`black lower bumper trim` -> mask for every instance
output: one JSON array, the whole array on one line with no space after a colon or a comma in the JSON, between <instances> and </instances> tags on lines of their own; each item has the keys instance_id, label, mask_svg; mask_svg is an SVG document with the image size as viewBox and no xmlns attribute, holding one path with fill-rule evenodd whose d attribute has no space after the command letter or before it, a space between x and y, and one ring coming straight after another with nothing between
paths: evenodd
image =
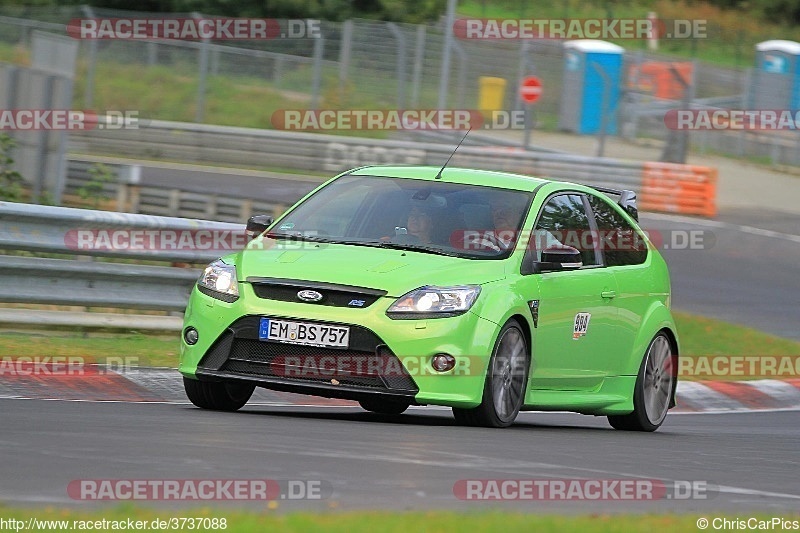
<instances>
[{"instance_id":1,"label":"black lower bumper trim","mask_svg":"<svg viewBox=\"0 0 800 533\"><path fill-rule=\"evenodd\" d=\"M288 379L252 377L234 373L197 369L196 376L199 380L209 381L233 380L251 383L257 386L271 390L329 398L358 401L377 397L405 402L411 405L420 405L415 400L415 395L407 392L399 392L388 389L379 389L371 390L345 385L337 385L321 382L300 382Z\"/></svg>"},{"instance_id":2,"label":"black lower bumper trim","mask_svg":"<svg viewBox=\"0 0 800 533\"><path fill-rule=\"evenodd\" d=\"M219 336L198 363L197 375L217 379L238 379L276 390L346 399L354 399L379 396L413 398L419 390L413 378L380 337L367 328L354 324L341 324L350 328L350 342L347 348L326 348L259 340L259 316L249 315L236 320Z\"/></svg>"}]
</instances>

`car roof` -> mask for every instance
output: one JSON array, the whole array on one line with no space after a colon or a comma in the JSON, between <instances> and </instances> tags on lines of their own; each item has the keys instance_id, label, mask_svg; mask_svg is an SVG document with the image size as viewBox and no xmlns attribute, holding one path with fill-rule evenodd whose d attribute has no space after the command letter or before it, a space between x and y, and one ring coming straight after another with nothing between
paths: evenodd
<instances>
[{"instance_id":1,"label":"car roof","mask_svg":"<svg viewBox=\"0 0 800 533\"><path fill-rule=\"evenodd\" d=\"M449 183L456 183L470 185L479 185L504 188L523 191L532 191L541 185L554 182L551 180L511 173L485 170L450 167L445 168L440 179L435 179L441 167L427 166L389 166L377 165L358 168L346 173L347 175L388 177L393 178L408 178Z\"/></svg>"}]
</instances>

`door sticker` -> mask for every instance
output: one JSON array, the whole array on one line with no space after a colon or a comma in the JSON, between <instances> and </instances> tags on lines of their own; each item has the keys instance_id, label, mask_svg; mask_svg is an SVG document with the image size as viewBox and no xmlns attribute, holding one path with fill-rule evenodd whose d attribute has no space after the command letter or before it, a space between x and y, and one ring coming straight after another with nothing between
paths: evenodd
<instances>
[{"instance_id":1,"label":"door sticker","mask_svg":"<svg viewBox=\"0 0 800 533\"><path fill-rule=\"evenodd\" d=\"M573 331L573 340L577 340L581 337L586 335L591 314L582 312L575 315Z\"/></svg>"}]
</instances>

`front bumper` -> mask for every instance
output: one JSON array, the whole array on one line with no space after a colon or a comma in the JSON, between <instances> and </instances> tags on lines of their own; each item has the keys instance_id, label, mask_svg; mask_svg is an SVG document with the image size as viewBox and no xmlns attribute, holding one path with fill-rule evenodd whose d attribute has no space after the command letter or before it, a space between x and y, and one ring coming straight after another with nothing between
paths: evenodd
<instances>
[{"instance_id":1,"label":"front bumper","mask_svg":"<svg viewBox=\"0 0 800 533\"><path fill-rule=\"evenodd\" d=\"M481 400L488 361L499 326L470 312L456 317L422 320L392 320L384 313L396 298L383 297L365 309L356 309L263 299L258 297L249 283L240 283L240 299L231 303L223 302L194 290L187 308L184 327L193 327L199 331L199 341L192 347L182 340L179 370L187 377L205 380L240 380L275 390L354 400L378 396L414 404L433 404L467 408L477 406ZM258 324L261 316L350 326L351 330L350 346L343 350L262 341L258 340ZM377 372L359 372L354 375L298 372L286 366L286 358L375 358L385 362L374 366ZM439 374L430 365L431 358L437 353L448 353L456 358L455 369ZM392 357L398 364L389 364L390 372L381 372Z\"/></svg>"}]
</instances>

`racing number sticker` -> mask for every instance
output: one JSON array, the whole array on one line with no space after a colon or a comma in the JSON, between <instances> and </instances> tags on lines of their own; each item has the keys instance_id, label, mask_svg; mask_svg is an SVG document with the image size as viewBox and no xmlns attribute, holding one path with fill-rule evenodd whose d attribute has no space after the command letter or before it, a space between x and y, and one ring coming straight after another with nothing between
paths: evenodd
<instances>
[{"instance_id":1,"label":"racing number sticker","mask_svg":"<svg viewBox=\"0 0 800 533\"><path fill-rule=\"evenodd\" d=\"M576 340L583 336L585 336L587 331L591 314L582 312L575 315L573 331L573 340Z\"/></svg>"}]
</instances>

